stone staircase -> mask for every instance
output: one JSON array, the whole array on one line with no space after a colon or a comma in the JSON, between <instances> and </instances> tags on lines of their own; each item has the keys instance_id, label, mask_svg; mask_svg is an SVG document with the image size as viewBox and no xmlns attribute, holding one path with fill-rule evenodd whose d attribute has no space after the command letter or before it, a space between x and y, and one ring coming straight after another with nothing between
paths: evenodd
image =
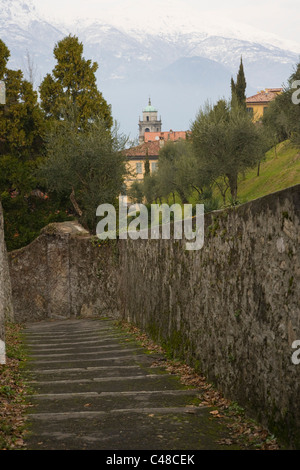
<instances>
[{"instance_id":1,"label":"stone staircase","mask_svg":"<svg viewBox=\"0 0 300 470\"><path fill-rule=\"evenodd\" d=\"M140 346L131 336L116 326L112 320L102 319L81 319L74 320L46 321L28 324L25 330L25 338L30 358L28 362L28 379L32 392L27 420L29 428L26 444L27 450L119 450L140 449L183 450L220 449L225 448L217 442L227 437L228 433L225 427L212 418L209 407L198 407L200 391L183 385L177 376L167 373L163 367L150 367L160 359L163 365L163 357L157 354L151 354Z\"/></svg>"}]
</instances>

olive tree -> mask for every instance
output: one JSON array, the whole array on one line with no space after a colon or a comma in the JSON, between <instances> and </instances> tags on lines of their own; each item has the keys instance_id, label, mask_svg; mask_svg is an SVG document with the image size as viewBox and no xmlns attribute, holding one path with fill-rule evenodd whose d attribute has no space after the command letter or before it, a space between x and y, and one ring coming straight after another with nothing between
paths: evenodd
<instances>
[{"instance_id":1,"label":"olive tree","mask_svg":"<svg viewBox=\"0 0 300 470\"><path fill-rule=\"evenodd\" d=\"M66 195L70 197L75 211L81 222L90 229L94 229L96 224L96 208L103 203L115 204L123 189L126 170L124 155L122 151L126 141L125 137L119 134L116 127L111 131L107 129L106 122L101 118L95 118L86 129L78 128L77 110L73 107L61 121L53 121L46 139L46 157L40 167L38 173L45 181L49 191L54 191L62 196Z\"/></svg>"},{"instance_id":2,"label":"olive tree","mask_svg":"<svg viewBox=\"0 0 300 470\"><path fill-rule=\"evenodd\" d=\"M224 105L224 101L220 102L214 106L207 104L202 108L192 126L192 139L195 155L198 161L197 166L206 176L209 180L213 181L219 178L225 178L229 185L232 201L235 202L237 198L238 178L239 173L243 172L248 168L254 167L262 158L265 148L263 134L258 126L252 122L251 118L243 108L233 103Z\"/></svg>"}]
</instances>

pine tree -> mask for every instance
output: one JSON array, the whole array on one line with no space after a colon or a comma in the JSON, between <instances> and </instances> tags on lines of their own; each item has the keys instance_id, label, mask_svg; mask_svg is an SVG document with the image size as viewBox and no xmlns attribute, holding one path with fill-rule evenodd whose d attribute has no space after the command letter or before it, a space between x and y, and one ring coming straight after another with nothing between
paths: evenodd
<instances>
[{"instance_id":1,"label":"pine tree","mask_svg":"<svg viewBox=\"0 0 300 470\"><path fill-rule=\"evenodd\" d=\"M0 146L0 155L13 155L23 159L32 159L39 155L41 151L43 142L42 138L43 134L43 116L40 108L38 104L38 97L32 86L28 81L24 80L23 74L21 70L11 70L7 68L7 64L10 53L4 42L0 40L0 79L5 82L6 90L6 104L0 107L0 133L1 137Z\"/></svg>"},{"instance_id":2,"label":"pine tree","mask_svg":"<svg viewBox=\"0 0 300 470\"><path fill-rule=\"evenodd\" d=\"M3 79L6 68L7 62L10 56L10 52L4 42L0 39L0 79Z\"/></svg>"},{"instance_id":3,"label":"pine tree","mask_svg":"<svg viewBox=\"0 0 300 470\"><path fill-rule=\"evenodd\" d=\"M98 63L87 60L83 57L83 44L79 42L78 37L69 35L55 45L54 52L54 56L57 62L51 74L47 74L40 87L41 104L48 118L53 118L57 120L61 118L65 108L70 104L75 104L79 112L79 125L83 127L97 116L102 118L105 122L107 128L111 128L113 123L111 113L111 109L97 88L95 73L98 68Z\"/></svg>"},{"instance_id":4,"label":"pine tree","mask_svg":"<svg viewBox=\"0 0 300 470\"><path fill-rule=\"evenodd\" d=\"M5 233L8 250L19 248L31 242L39 233L41 228L49 221L54 221L57 216L51 213L54 207L58 209L55 200L53 206L49 199L38 196L42 194L41 187L35 175L37 164L44 151L44 115L39 106L37 94L33 89L32 84L25 80L21 70L11 70L7 68L7 63L10 53L4 43L0 39L0 79L4 80L6 88L6 105L0 105L0 197L4 211Z\"/></svg>"}]
</instances>

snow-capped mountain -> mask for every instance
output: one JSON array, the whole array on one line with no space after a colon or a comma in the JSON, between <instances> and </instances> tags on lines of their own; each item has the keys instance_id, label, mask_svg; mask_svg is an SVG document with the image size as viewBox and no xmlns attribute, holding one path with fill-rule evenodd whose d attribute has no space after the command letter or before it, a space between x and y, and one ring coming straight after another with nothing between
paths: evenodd
<instances>
[{"instance_id":1,"label":"snow-capped mountain","mask_svg":"<svg viewBox=\"0 0 300 470\"><path fill-rule=\"evenodd\" d=\"M56 42L64 37L64 33L49 23L39 15L32 1L30 0L0 0L0 39L5 42L11 54L9 62L9 66L14 69L22 69L26 73L27 63L25 58L29 55L36 68L35 86L38 86L44 76L53 66L53 47Z\"/></svg>"},{"instance_id":2,"label":"snow-capped mountain","mask_svg":"<svg viewBox=\"0 0 300 470\"><path fill-rule=\"evenodd\" d=\"M59 11L53 9L53 14L46 13L45 4L39 0L0 0L0 37L11 51L10 68L22 68L26 74L26 56L30 56L36 67L36 87L45 75L54 67L53 46L67 34L76 34L83 43L85 57L98 62L99 68L97 76L99 88L112 106L113 115L120 123L122 129L133 137L137 134L138 117L148 100L149 94L161 114L164 129L184 130L188 128L200 106L206 100L214 101L219 98L230 96L230 76L235 76L242 56L248 85L248 94L267 87L277 87L287 80L299 58L300 46L256 29L202 13L190 7L183 10L183 2L179 0L152 0L148 7L136 0L99 0L90 3L98 9L91 8L86 12L86 2L82 1L82 10L80 20L74 15L64 19L59 16Z\"/></svg>"}]
</instances>

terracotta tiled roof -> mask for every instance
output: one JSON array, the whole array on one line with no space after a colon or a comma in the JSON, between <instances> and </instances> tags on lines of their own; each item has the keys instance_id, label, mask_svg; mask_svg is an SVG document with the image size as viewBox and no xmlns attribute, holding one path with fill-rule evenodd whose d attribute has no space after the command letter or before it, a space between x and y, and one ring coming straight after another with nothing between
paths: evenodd
<instances>
[{"instance_id":1,"label":"terracotta tiled roof","mask_svg":"<svg viewBox=\"0 0 300 470\"><path fill-rule=\"evenodd\" d=\"M128 158L133 157L146 157L148 153L149 157L153 156L157 157L159 153L160 147L160 143L159 141L155 141L153 142L145 142L142 144L135 147L133 147L127 150L125 150L125 154Z\"/></svg>"},{"instance_id":2,"label":"terracotta tiled roof","mask_svg":"<svg viewBox=\"0 0 300 470\"><path fill-rule=\"evenodd\" d=\"M246 98L246 103L268 103L274 99L275 99L278 94L283 90L279 88L270 88L260 92L250 97Z\"/></svg>"},{"instance_id":3,"label":"terracotta tiled roof","mask_svg":"<svg viewBox=\"0 0 300 470\"><path fill-rule=\"evenodd\" d=\"M281 88L267 88L266 91L277 93L280 93L284 90Z\"/></svg>"},{"instance_id":4,"label":"terracotta tiled roof","mask_svg":"<svg viewBox=\"0 0 300 470\"><path fill-rule=\"evenodd\" d=\"M144 136L145 142L148 142L162 139L165 141L176 141L180 139L186 139L186 136L187 132L183 131L175 131L169 130L171 131L163 132L145 132Z\"/></svg>"}]
</instances>

